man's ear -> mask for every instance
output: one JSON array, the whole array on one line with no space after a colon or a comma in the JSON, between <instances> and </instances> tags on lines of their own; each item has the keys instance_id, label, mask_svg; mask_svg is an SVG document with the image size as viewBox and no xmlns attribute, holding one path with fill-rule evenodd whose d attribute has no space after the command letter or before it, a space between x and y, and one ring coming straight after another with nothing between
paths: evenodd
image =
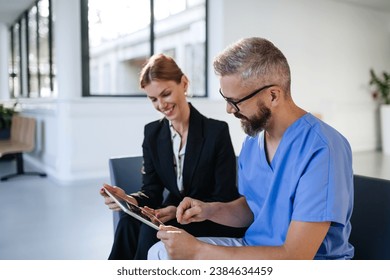
<instances>
[{"instance_id":1,"label":"man's ear","mask_svg":"<svg viewBox=\"0 0 390 280\"><path fill-rule=\"evenodd\" d=\"M279 100L282 96L283 93L281 89L277 87L276 87L272 89L271 88L270 94L271 102L277 102L275 103L279 102Z\"/></svg>"}]
</instances>

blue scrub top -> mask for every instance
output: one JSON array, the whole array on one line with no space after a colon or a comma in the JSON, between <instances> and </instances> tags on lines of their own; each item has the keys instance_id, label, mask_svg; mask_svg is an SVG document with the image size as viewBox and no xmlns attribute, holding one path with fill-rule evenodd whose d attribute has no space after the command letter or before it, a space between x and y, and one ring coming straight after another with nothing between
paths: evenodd
<instances>
[{"instance_id":1,"label":"blue scrub top","mask_svg":"<svg viewBox=\"0 0 390 280\"><path fill-rule=\"evenodd\" d=\"M246 137L239 158L239 189L241 194L246 197L247 202L254 215L254 221L245 234L244 241L249 245L256 245L277 246L282 245L285 241L289 225L292 220L310 222L316 222L331 221L331 226L325 238L316 255L315 259L349 259L353 257L354 248L348 241L351 228L350 221L353 205L353 178L351 149L347 140L333 128L311 115L307 113L292 124L285 132L270 165L266 158L263 132L255 137Z\"/></svg>"}]
</instances>

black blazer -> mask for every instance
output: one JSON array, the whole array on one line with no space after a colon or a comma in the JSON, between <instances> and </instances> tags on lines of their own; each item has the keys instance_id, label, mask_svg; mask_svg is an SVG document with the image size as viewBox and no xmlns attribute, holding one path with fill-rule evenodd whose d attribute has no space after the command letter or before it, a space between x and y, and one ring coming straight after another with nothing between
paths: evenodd
<instances>
[{"instance_id":1,"label":"black blazer","mask_svg":"<svg viewBox=\"0 0 390 280\"><path fill-rule=\"evenodd\" d=\"M224 202L233 200L240 197L236 186L236 159L229 132L228 125L222 121L207 118L198 112L190 103L190 118L183 170L183 179L184 191L180 194L177 184L174 166L174 157L168 120L164 118L147 124L144 129L143 154L144 161L143 174L143 186L140 192L135 196L140 206L147 205L154 208L171 205L177 206L182 200L186 196L205 201L220 201ZM163 203L163 195L164 189L168 190L168 195Z\"/></svg>"}]
</instances>

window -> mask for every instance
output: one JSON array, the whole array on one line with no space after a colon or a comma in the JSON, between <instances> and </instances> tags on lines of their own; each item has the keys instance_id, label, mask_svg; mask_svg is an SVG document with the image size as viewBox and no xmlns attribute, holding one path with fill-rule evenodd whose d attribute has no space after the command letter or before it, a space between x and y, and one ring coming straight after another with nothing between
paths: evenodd
<instances>
[{"instance_id":1,"label":"window","mask_svg":"<svg viewBox=\"0 0 390 280\"><path fill-rule=\"evenodd\" d=\"M38 11L38 41L39 51L38 55L39 59L39 86L40 90L39 95L42 97L49 97L56 93L55 86L56 82L55 81L56 73L55 64L53 63L54 51L53 45L52 27L51 0L42 0L37 3Z\"/></svg>"},{"instance_id":2,"label":"window","mask_svg":"<svg viewBox=\"0 0 390 280\"><path fill-rule=\"evenodd\" d=\"M9 87L11 98L29 98L50 97L55 95L55 91L54 87L55 83L55 67L53 61L52 21L51 10L51 0L38 0L31 7L22 14L19 18L10 28L9 35L10 39L9 72Z\"/></svg>"},{"instance_id":3,"label":"window","mask_svg":"<svg viewBox=\"0 0 390 280\"><path fill-rule=\"evenodd\" d=\"M20 66L21 61L20 56L20 22L13 25L10 31L10 50L9 75L9 87L12 97L16 98L20 96L21 91L20 82L21 64Z\"/></svg>"},{"instance_id":4,"label":"window","mask_svg":"<svg viewBox=\"0 0 390 280\"><path fill-rule=\"evenodd\" d=\"M152 54L162 52L172 56L190 79L190 86L189 93L193 96L206 96L207 77L206 72L206 14L207 0L113 0L109 1L101 0L82 0L82 31L84 40L82 48L83 56L83 96L145 96L140 91L138 83L138 75L147 58Z\"/></svg>"},{"instance_id":5,"label":"window","mask_svg":"<svg viewBox=\"0 0 390 280\"><path fill-rule=\"evenodd\" d=\"M28 13L28 45L29 49L28 56L28 74L29 86L28 90L29 94L29 97L38 97L39 89L40 89L39 84L38 57L39 57L38 53L39 47L38 48L37 15L37 7L33 6Z\"/></svg>"}]
</instances>

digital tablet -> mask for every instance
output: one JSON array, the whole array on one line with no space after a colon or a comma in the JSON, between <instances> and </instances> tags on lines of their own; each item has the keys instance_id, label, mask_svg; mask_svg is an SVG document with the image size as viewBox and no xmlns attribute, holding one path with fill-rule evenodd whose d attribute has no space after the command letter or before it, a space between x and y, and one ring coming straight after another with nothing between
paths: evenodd
<instances>
[{"instance_id":1,"label":"digital tablet","mask_svg":"<svg viewBox=\"0 0 390 280\"><path fill-rule=\"evenodd\" d=\"M159 226L164 224L155 216L145 211L140 207L132 203L125 200L127 198L120 197L111 193L105 188L103 187L104 191L113 199L124 212L144 223L148 225L157 230L159 230Z\"/></svg>"}]
</instances>

